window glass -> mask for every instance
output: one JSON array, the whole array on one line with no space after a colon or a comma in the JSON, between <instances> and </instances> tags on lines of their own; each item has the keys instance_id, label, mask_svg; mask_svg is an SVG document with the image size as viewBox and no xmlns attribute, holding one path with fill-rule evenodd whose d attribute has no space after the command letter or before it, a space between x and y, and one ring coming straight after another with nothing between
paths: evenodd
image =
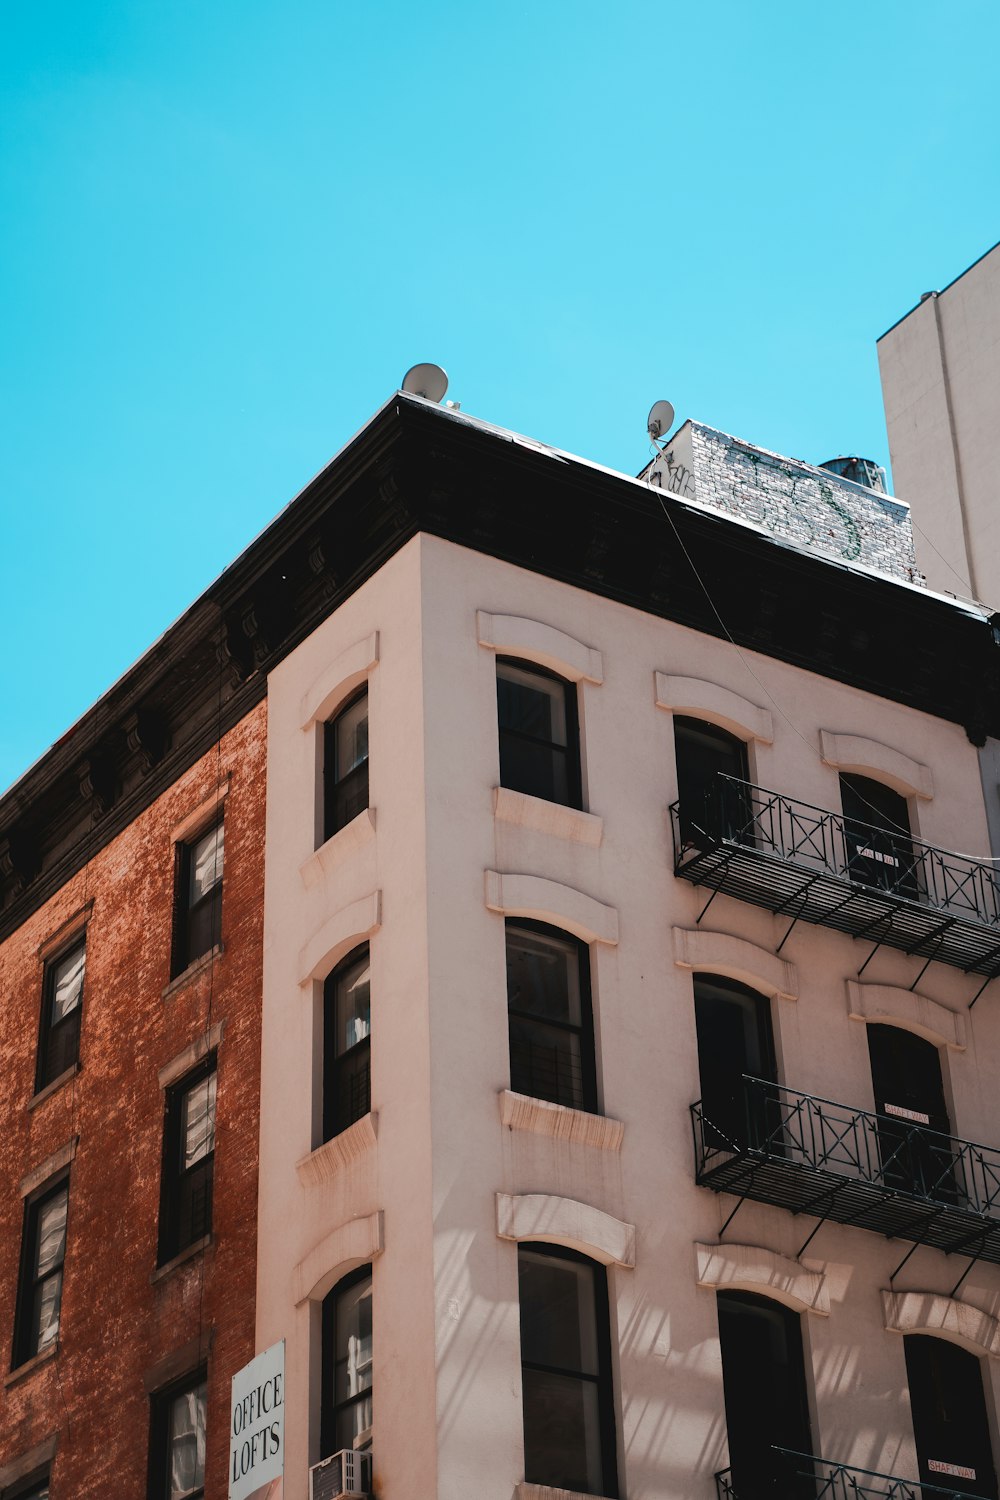
<instances>
[{"instance_id":1,"label":"window glass","mask_svg":"<svg viewBox=\"0 0 1000 1500\"><path fill-rule=\"evenodd\" d=\"M182 1104L182 1135L183 1169L189 1168L213 1151L215 1143L215 1110L217 1075L213 1072L192 1087L184 1094Z\"/></svg>"},{"instance_id":2,"label":"window glass","mask_svg":"<svg viewBox=\"0 0 1000 1500\"><path fill-rule=\"evenodd\" d=\"M497 679L500 767L500 777L502 786L565 805L580 806L580 778L575 686L539 670L501 659L497 664Z\"/></svg>"},{"instance_id":3,"label":"window glass","mask_svg":"<svg viewBox=\"0 0 1000 1500\"><path fill-rule=\"evenodd\" d=\"M323 1140L329 1140L366 1115L370 1108L371 1007L369 950L366 945L354 953L329 976L325 984L324 1002Z\"/></svg>"},{"instance_id":4,"label":"window glass","mask_svg":"<svg viewBox=\"0 0 1000 1500\"><path fill-rule=\"evenodd\" d=\"M750 841L751 800L746 785L750 780L746 743L712 723L676 715L674 724L680 827L683 840L698 847L723 837L734 837L743 842Z\"/></svg>"},{"instance_id":5,"label":"window glass","mask_svg":"<svg viewBox=\"0 0 1000 1500\"><path fill-rule=\"evenodd\" d=\"M335 1287L323 1303L323 1406L321 1420L321 1446L325 1457L341 1449L367 1446L373 1421L372 1388L372 1281L368 1268Z\"/></svg>"},{"instance_id":6,"label":"window glass","mask_svg":"<svg viewBox=\"0 0 1000 1500\"><path fill-rule=\"evenodd\" d=\"M786 1460L774 1452L775 1445L807 1456L812 1450L800 1315L769 1299L743 1292L719 1292L717 1298L726 1420L732 1474L736 1495L760 1498L779 1496L794 1500L816 1500L816 1481L804 1474L790 1474Z\"/></svg>"},{"instance_id":7,"label":"window glass","mask_svg":"<svg viewBox=\"0 0 1000 1500\"><path fill-rule=\"evenodd\" d=\"M365 689L325 727L324 770L324 838L328 839L359 815L369 804L368 760L369 756L368 721L368 693Z\"/></svg>"},{"instance_id":8,"label":"window glass","mask_svg":"<svg viewBox=\"0 0 1000 1500\"><path fill-rule=\"evenodd\" d=\"M366 693L339 715L336 721L336 763L335 772L337 780L341 780L368 758L368 698Z\"/></svg>"},{"instance_id":9,"label":"window glass","mask_svg":"<svg viewBox=\"0 0 1000 1500\"><path fill-rule=\"evenodd\" d=\"M203 1380L195 1389L175 1396L170 1403L168 1416L169 1492L170 1500L182 1500L201 1493L204 1483L205 1461L207 1387Z\"/></svg>"},{"instance_id":10,"label":"window glass","mask_svg":"<svg viewBox=\"0 0 1000 1500\"><path fill-rule=\"evenodd\" d=\"M732 1149L748 1144L765 1147L773 1154L782 1150L780 1109L775 1092L745 1084L744 1075L774 1083L777 1077L769 999L737 982L715 975L697 974L693 976L704 1138L704 1145L717 1149Z\"/></svg>"},{"instance_id":11,"label":"window glass","mask_svg":"<svg viewBox=\"0 0 1000 1500\"><path fill-rule=\"evenodd\" d=\"M610 1497L617 1494L606 1280L603 1268L568 1253L550 1253L538 1247L522 1246L519 1252L519 1277L525 1466L526 1482Z\"/></svg>"},{"instance_id":12,"label":"window glass","mask_svg":"<svg viewBox=\"0 0 1000 1500\"><path fill-rule=\"evenodd\" d=\"M980 1360L974 1354L946 1340L928 1335L905 1335L904 1346L913 1428L921 1479L925 1484L951 1488L956 1481L961 1493L995 1499L997 1488Z\"/></svg>"},{"instance_id":13,"label":"window glass","mask_svg":"<svg viewBox=\"0 0 1000 1500\"><path fill-rule=\"evenodd\" d=\"M589 989L589 953L585 945L556 931L509 921L506 928L507 973L511 1082L512 1090L569 1107L590 1110L597 1108L593 1028Z\"/></svg>"},{"instance_id":14,"label":"window glass","mask_svg":"<svg viewBox=\"0 0 1000 1500\"><path fill-rule=\"evenodd\" d=\"M59 1332L68 1207L68 1184L64 1182L60 1187L27 1205L25 1222L26 1252L19 1295L18 1326L15 1342L15 1365L23 1362L56 1342Z\"/></svg>"},{"instance_id":15,"label":"window glass","mask_svg":"<svg viewBox=\"0 0 1000 1500\"><path fill-rule=\"evenodd\" d=\"M221 820L190 843L178 846L175 880L174 921L171 966L172 975L179 975L192 963L220 943L224 852L224 826Z\"/></svg>"},{"instance_id":16,"label":"window glass","mask_svg":"<svg viewBox=\"0 0 1000 1500\"><path fill-rule=\"evenodd\" d=\"M223 826L221 822L192 844L190 852L189 871L189 904L192 908L222 880L224 852L224 837Z\"/></svg>"},{"instance_id":17,"label":"window glass","mask_svg":"<svg viewBox=\"0 0 1000 1500\"><path fill-rule=\"evenodd\" d=\"M81 1001L85 971L86 947L82 944L53 964L51 1023L56 1024L78 1007Z\"/></svg>"},{"instance_id":18,"label":"window glass","mask_svg":"<svg viewBox=\"0 0 1000 1500\"><path fill-rule=\"evenodd\" d=\"M343 1053L370 1035L370 965L367 957L343 972L337 979L337 1042L338 1052Z\"/></svg>"},{"instance_id":19,"label":"window glass","mask_svg":"<svg viewBox=\"0 0 1000 1500\"><path fill-rule=\"evenodd\" d=\"M217 1079L214 1054L188 1078L168 1090L166 1100L159 1231L159 1264L164 1264L210 1233L212 1226Z\"/></svg>"}]
</instances>

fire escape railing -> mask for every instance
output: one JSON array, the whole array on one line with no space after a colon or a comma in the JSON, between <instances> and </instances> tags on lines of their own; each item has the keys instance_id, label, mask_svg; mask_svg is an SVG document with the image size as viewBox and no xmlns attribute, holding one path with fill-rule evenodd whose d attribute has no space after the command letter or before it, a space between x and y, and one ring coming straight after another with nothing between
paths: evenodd
<instances>
[{"instance_id":1,"label":"fire escape railing","mask_svg":"<svg viewBox=\"0 0 1000 1500\"><path fill-rule=\"evenodd\" d=\"M1000 1264L1000 1150L945 1135L906 1120L854 1108L745 1075L741 1099L723 1098L713 1107L700 1101L691 1106L697 1182L711 1189L844 1224Z\"/></svg>"},{"instance_id":2,"label":"fire escape railing","mask_svg":"<svg viewBox=\"0 0 1000 1500\"><path fill-rule=\"evenodd\" d=\"M940 960L989 979L1000 975L1000 876L989 862L954 854L907 835L855 820L719 773L708 795L692 804L681 800L670 807L676 874L692 883L742 899L788 917L827 926L931 960Z\"/></svg>"},{"instance_id":3,"label":"fire escape railing","mask_svg":"<svg viewBox=\"0 0 1000 1500\"><path fill-rule=\"evenodd\" d=\"M974 1500L968 1491L903 1478L835 1462L785 1449L774 1448L775 1462L771 1472L743 1480L734 1480L732 1468L715 1473L718 1500Z\"/></svg>"}]
</instances>

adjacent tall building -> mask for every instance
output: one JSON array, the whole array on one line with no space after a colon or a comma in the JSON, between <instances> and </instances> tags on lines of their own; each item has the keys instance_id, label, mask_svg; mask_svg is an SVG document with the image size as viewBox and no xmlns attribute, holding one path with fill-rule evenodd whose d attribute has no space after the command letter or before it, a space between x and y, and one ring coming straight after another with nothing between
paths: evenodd
<instances>
[{"instance_id":1,"label":"adjacent tall building","mask_svg":"<svg viewBox=\"0 0 1000 1500\"><path fill-rule=\"evenodd\" d=\"M690 423L637 480L399 392L166 637L0 804L4 1129L0 1326L12 1357L0 1403L0 1497L143 1494L163 1500L226 1495L229 1379L253 1353L285 1339L285 1500L308 1500L310 1468L340 1449L369 1450L379 1500L567 1500L580 1495L663 1500L841 1493L912 1494L917 1484L995 1498L1000 1326L1000 1142L995 1121L1000 915L976 746L1000 729L996 636L987 611L921 585L905 503Z\"/></svg>"}]
</instances>

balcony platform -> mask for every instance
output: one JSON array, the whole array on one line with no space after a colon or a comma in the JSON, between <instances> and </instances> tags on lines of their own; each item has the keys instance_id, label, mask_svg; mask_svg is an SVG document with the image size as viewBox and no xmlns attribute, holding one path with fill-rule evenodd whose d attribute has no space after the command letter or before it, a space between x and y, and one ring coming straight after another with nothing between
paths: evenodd
<instances>
[{"instance_id":1,"label":"balcony platform","mask_svg":"<svg viewBox=\"0 0 1000 1500\"><path fill-rule=\"evenodd\" d=\"M671 806L676 876L694 884L811 924L822 925L925 959L943 962L988 980L1000 976L1000 881L989 862L969 859L901 835L888 841L884 832L735 779L720 775L717 804L707 810Z\"/></svg>"},{"instance_id":2,"label":"balcony platform","mask_svg":"<svg viewBox=\"0 0 1000 1500\"><path fill-rule=\"evenodd\" d=\"M970 1492L859 1468L775 1447L775 1469L749 1485L756 1500L763 1494L773 1495L776 1500L838 1500L977 1500ZM715 1473L717 1500L745 1500L730 1468Z\"/></svg>"}]
</instances>

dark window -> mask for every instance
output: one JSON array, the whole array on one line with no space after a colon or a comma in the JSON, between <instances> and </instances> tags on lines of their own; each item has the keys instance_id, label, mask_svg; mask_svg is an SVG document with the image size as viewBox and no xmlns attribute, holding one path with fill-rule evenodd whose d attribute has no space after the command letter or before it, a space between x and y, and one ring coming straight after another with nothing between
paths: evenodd
<instances>
[{"instance_id":1,"label":"dark window","mask_svg":"<svg viewBox=\"0 0 1000 1500\"><path fill-rule=\"evenodd\" d=\"M20 1365L58 1341L68 1209L68 1179L64 1178L54 1185L48 1185L26 1201L15 1336L13 1366Z\"/></svg>"},{"instance_id":2,"label":"dark window","mask_svg":"<svg viewBox=\"0 0 1000 1500\"><path fill-rule=\"evenodd\" d=\"M324 840L329 838L369 806L368 692L366 688L349 702L325 727L324 768Z\"/></svg>"},{"instance_id":3,"label":"dark window","mask_svg":"<svg viewBox=\"0 0 1000 1500\"><path fill-rule=\"evenodd\" d=\"M922 1483L996 1500L997 1490L980 1362L975 1355L944 1339L916 1334L903 1337L914 1434Z\"/></svg>"},{"instance_id":4,"label":"dark window","mask_svg":"<svg viewBox=\"0 0 1000 1500\"><path fill-rule=\"evenodd\" d=\"M372 1279L370 1266L365 1266L337 1284L324 1300L322 1310L321 1457L327 1457L340 1450L370 1446L372 1422Z\"/></svg>"},{"instance_id":5,"label":"dark window","mask_svg":"<svg viewBox=\"0 0 1000 1500\"><path fill-rule=\"evenodd\" d=\"M774 1084L777 1078L769 999L734 980L712 975L695 974L694 989L701 1097L706 1146L716 1149L740 1149L747 1145L765 1147L772 1153L781 1151L780 1111L775 1090L744 1085L744 1074Z\"/></svg>"},{"instance_id":6,"label":"dark window","mask_svg":"<svg viewBox=\"0 0 1000 1500\"><path fill-rule=\"evenodd\" d=\"M590 952L586 945L563 932L536 924L509 920L506 925L506 947L511 1086L517 1092L578 1109L597 1111L596 1077L589 969Z\"/></svg>"},{"instance_id":7,"label":"dark window","mask_svg":"<svg viewBox=\"0 0 1000 1500\"><path fill-rule=\"evenodd\" d=\"M48 1500L50 1491L48 1473L36 1473L32 1476L3 1489L0 1493L0 1500Z\"/></svg>"},{"instance_id":8,"label":"dark window","mask_svg":"<svg viewBox=\"0 0 1000 1500\"><path fill-rule=\"evenodd\" d=\"M773 1451L776 1446L807 1455L812 1449L801 1332L800 1317L791 1310L771 1300L743 1292L719 1292L717 1297L726 1419L733 1487L740 1500L787 1500L791 1496L812 1500L816 1493L815 1483L802 1472L807 1465L791 1464Z\"/></svg>"},{"instance_id":9,"label":"dark window","mask_svg":"<svg viewBox=\"0 0 1000 1500\"><path fill-rule=\"evenodd\" d=\"M368 1113L370 1108L370 1039L371 1023L369 950L366 945L351 954L327 979L324 988L324 1040L323 1139L328 1141Z\"/></svg>"},{"instance_id":10,"label":"dark window","mask_svg":"<svg viewBox=\"0 0 1000 1500\"><path fill-rule=\"evenodd\" d=\"M149 1500L195 1500L204 1495L206 1440L207 1385L205 1371L201 1370L153 1396L151 1404L150 1453L148 1493Z\"/></svg>"},{"instance_id":11,"label":"dark window","mask_svg":"<svg viewBox=\"0 0 1000 1500\"><path fill-rule=\"evenodd\" d=\"M577 808L581 806L580 754L575 686L539 668L501 658L497 663L500 776L501 786L536 797Z\"/></svg>"},{"instance_id":12,"label":"dark window","mask_svg":"<svg viewBox=\"0 0 1000 1500\"><path fill-rule=\"evenodd\" d=\"M749 793L745 785L749 780L747 746L742 740L713 724L698 719L675 716L674 727L681 837L684 843L700 847L724 837L752 843Z\"/></svg>"},{"instance_id":13,"label":"dark window","mask_svg":"<svg viewBox=\"0 0 1000 1500\"><path fill-rule=\"evenodd\" d=\"M180 1083L167 1091L160 1209L159 1262L164 1264L211 1231L213 1190L217 1075L214 1056L208 1059Z\"/></svg>"},{"instance_id":14,"label":"dark window","mask_svg":"<svg viewBox=\"0 0 1000 1500\"><path fill-rule=\"evenodd\" d=\"M604 1268L570 1251L542 1245L525 1244L518 1251L525 1471L526 1482L612 1497L618 1494L607 1280Z\"/></svg>"},{"instance_id":15,"label":"dark window","mask_svg":"<svg viewBox=\"0 0 1000 1500\"><path fill-rule=\"evenodd\" d=\"M177 845L176 856L172 974L176 976L220 942L224 851L224 824L220 821L193 841Z\"/></svg>"},{"instance_id":16,"label":"dark window","mask_svg":"<svg viewBox=\"0 0 1000 1500\"><path fill-rule=\"evenodd\" d=\"M36 1084L39 1091L76 1063L79 1055L80 1028L86 957L85 940L81 939L66 951L46 964L43 979L43 998Z\"/></svg>"},{"instance_id":17,"label":"dark window","mask_svg":"<svg viewBox=\"0 0 1000 1500\"><path fill-rule=\"evenodd\" d=\"M906 799L884 784L861 775L841 773L840 782L844 821L845 850L848 874L855 881L918 899L919 889L916 853L913 847Z\"/></svg>"},{"instance_id":18,"label":"dark window","mask_svg":"<svg viewBox=\"0 0 1000 1500\"><path fill-rule=\"evenodd\" d=\"M886 1024L871 1024L867 1029L876 1110L880 1118L877 1128L878 1151L887 1185L950 1202L955 1202L957 1194L950 1138L950 1122L945 1103L939 1051L932 1043L899 1027Z\"/></svg>"}]
</instances>

